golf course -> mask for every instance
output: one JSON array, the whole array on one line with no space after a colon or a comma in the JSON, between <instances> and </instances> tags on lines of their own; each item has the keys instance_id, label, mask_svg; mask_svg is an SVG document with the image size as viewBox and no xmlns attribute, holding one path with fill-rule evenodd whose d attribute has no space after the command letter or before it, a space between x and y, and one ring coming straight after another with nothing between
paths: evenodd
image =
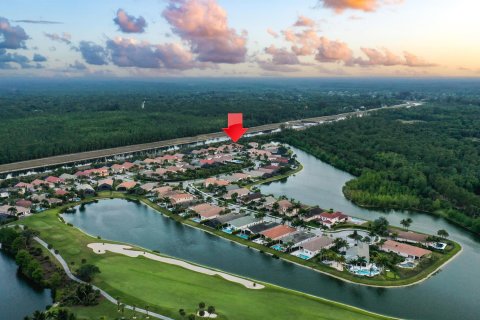
<instances>
[{"instance_id":1,"label":"golf course","mask_svg":"<svg viewBox=\"0 0 480 320\"><path fill-rule=\"evenodd\" d=\"M191 270L178 265L165 263L160 259L155 260L141 255L134 257L108 251L99 254L87 246L92 243L119 244L85 234L78 229L63 222L59 215L62 208L56 208L29 217L17 222L39 232L39 237L53 247L68 263L73 272L83 263L95 264L102 272L94 277L92 283L127 305L132 305L142 308L149 305L149 310L175 319L185 319L178 311L183 308L187 314L196 314L199 302L203 302L208 306L214 306L217 319L388 319L388 318L349 306L282 288L266 283L257 283L265 288L253 290L237 282L230 281L217 274L212 275ZM114 319L120 317L116 305L102 299L98 305L91 307L71 307L80 319ZM129 245L131 249L159 256L163 255L145 249Z\"/></svg>"}]
</instances>

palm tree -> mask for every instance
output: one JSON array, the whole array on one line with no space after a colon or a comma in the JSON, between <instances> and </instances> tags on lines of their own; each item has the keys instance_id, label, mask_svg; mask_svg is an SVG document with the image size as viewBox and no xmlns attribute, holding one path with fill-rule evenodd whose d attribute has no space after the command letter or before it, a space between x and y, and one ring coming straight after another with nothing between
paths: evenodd
<instances>
[{"instance_id":1,"label":"palm tree","mask_svg":"<svg viewBox=\"0 0 480 320\"><path fill-rule=\"evenodd\" d=\"M438 230L437 235L445 239L449 237L449 233L446 230L442 229L440 230Z\"/></svg>"},{"instance_id":2,"label":"palm tree","mask_svg":"<svg viewBox=\"0 0 480 320\"><path fill-rule=\"evenodd\" d=\"M356 262L362 266L367 263L367 261L366 257L361 256L359 257L358 257Z\"/></svg>"},{"instance_id":3,"label":"palm tree","mask_svg":"<svg viewBox=\"0 0 480 320\"><path fill-rule=\"evenodd\" d=\"M412 220L411 218L406 218L408 219L402 219L400 223L401 223L404 228L408 231L408 229L413 221Z\"/></svg>"}]
</instances>

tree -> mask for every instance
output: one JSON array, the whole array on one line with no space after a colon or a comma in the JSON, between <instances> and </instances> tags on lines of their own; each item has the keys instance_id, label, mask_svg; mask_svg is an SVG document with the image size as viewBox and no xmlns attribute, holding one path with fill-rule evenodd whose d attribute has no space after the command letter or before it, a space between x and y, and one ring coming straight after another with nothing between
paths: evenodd
<instances>
[{"instance_id":1,"label":"tree","mask_svg":"<svg viewBox=\"0 0 480 320\"><path fill-rule=\"evenodd\" d=\"M186 313L184 309L179 309L179 314L183 317L185 317Z\"/></svg>"},{"instance_id":2,"label":"tree","mask_svg":"<svg viewBox=\"0 0 480 320\"><path fill-rule=\"evenodd\" d=\"M449 233L445 230L443 229L439 230L438 229L437 235L442 238L445 239L449 237Z\"/></svg>"},{"instance_id":3,"label":"tree","mask_svg":"<svg viewBox=\"0 0 480 320\"><path fill-rule=\"evenodd\" d=\"M373 234L377 234L381 236L386 236L388 233L388 229L389 223L387 219L383 217L379 217L379 218L375 220L371 223L370 228Z\"/></svg>"},{"instance_id":4,"label":"tree","mask_svg":"<svg viewBox=\"0 0 480 320\"><path fill-rule=\"evenodd\" d=\"M411 218L406 218L408 219L402 219L401 222L400 222L403 227L408 231L408 229L413 221L412 220Z\"/></svg>"},{"instance_id":5,"label":"tree","mask_svg":"<svg viewBox=\"0 0 480 320\"><path fill-rule=\"evenodd\" d=\"M202 309L206 308L205 307L205 303L204 302L200 302L199 304L199 308Z\"/></svg>"},{"instance_id":6,"label":"tree","mask_svg":"<svg viewBox=\"0 0 480 320\"><path fill-rule=\"evenodd\" d=\"M215 312L215 308L214 306L210 306L207 308L207 312L210 314L216 313Z\"/></svg>"},{"instance_id":7,"label":"tree","mask_svg":"<svg viewBox=\"0 0 480 320\"><path fill-rule=\"evenodd\" d=\"M100 270L97 266L90 264L84 264L77 270L76 274L78 278L84 281L88 282L92 281L93 277L97 274L102 272Z\"/></svg>"}]
</instances>

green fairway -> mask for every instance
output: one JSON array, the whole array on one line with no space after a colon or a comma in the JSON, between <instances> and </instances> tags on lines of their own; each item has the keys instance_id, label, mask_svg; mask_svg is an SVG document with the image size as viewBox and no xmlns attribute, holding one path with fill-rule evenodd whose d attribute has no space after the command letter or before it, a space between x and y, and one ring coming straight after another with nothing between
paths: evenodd
<instances>
[{"instance_id":1,"label":"green fairway","mask_svg":"<svg viewBox=\"0 0 480 320\"><path fill-rule=\"evenodd\" d=\"M57 215L60 210L56 209L24 219L20 223L40 231L40 237L57 249L74 271L78 267L83 259L98 266L102 272L95 279L94 283L115 297L120 297L122 302L142 308L149 304L151 310L174 318L181 319L178 309L183 308L189 314L195 312L199 302L214 306L219 314L219 319L384 319L384 317L376 315L357 309L267 284L265 289L257 290L248 289L241 285L230 282L219 277L214 277L195 272L179 267L143 258L132 258L117 254L109 253L102 255L96 255L86 245L99 240L61 222ZM103 301L97 307L77 307L73 308L81 318L96 319L102 316L111 319L118 316L116 305Z\"/></svg>"}]
</instances>

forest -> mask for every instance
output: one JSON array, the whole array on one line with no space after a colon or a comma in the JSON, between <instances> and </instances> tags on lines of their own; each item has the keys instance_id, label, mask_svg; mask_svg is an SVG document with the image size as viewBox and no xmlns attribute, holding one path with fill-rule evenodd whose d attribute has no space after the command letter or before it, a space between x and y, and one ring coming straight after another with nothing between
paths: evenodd
<instances>
[{"instance_id":1,"label":"forest","mask_svg":"<svg viewBox=\"0 0 480 320\"><path fill-rule=\"evenodd\" d=\"M480 106L476 104L466 104L463 98L429 102L417 108L380 111L364 118L354 118L301 131L290 131L280 134L279 139L312 154L325 161L356 176L344 186L344 195L357 204L366 207L406 209L425 211L441 215L475 232L480 234Z\"/></svg>"},{"instance_id":2,"label":"forest","mask_svg":"<svg viewBox=\"0 0 480 320\"><path fill-rule=\"evenodd\" d=\"M376 91L369 85L360 88L327 82L300 80L295 81L182 79L165 81L108 81L78 80L18 81L0 82L0 147L0 164L55 155L156 141L218 131L227 126L227 112L243 112L245 127L296 119L352 111L362 106L368 109L397 103L401 100L389 91Z\"/></svg>"}]
</instances>

